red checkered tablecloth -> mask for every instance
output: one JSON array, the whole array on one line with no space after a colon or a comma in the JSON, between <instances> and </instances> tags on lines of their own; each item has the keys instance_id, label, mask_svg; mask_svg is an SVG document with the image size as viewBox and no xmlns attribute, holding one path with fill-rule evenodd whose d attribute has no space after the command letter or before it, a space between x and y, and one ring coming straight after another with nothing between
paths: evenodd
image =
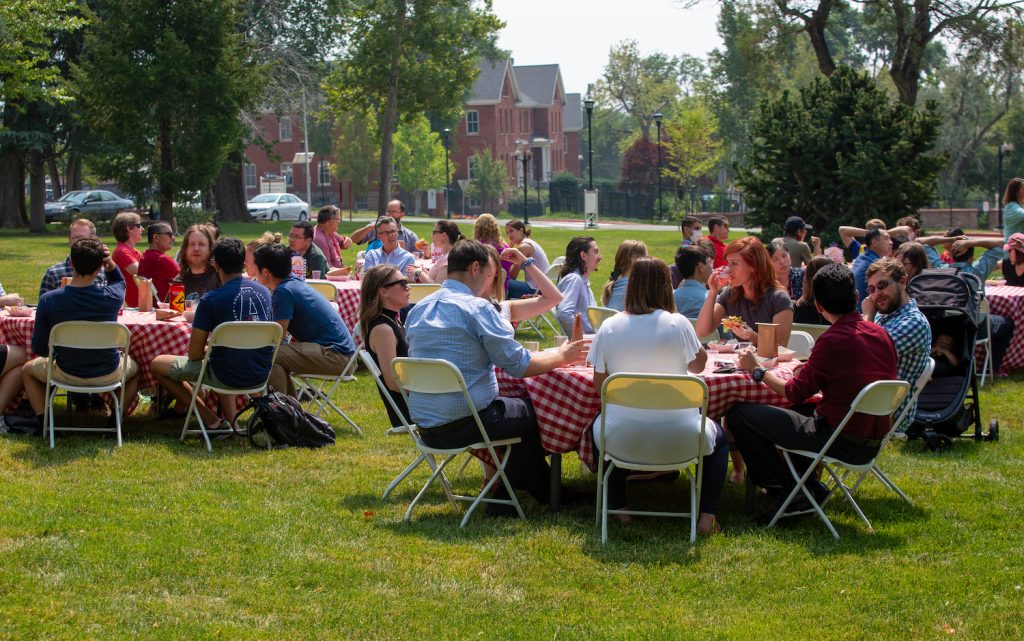
<instances>
[{"instance_id":1,"label":"red checkered tablecloth","mask_svg":"<svg viewBox=\"0 0 1024 641\"><path fill-rule=\"evenodd\" d=\"M581 461L589 467L595 469L591 439L583 437L600 410L600 397L593 387L593 369L589 367L558 368L540 376L523 379L510 376L502 372L497 373L501 396L530 398L537 416L542 444L547 451L558 453L577 451ZM747 373L713 374L714 361L732 358L717 354L709 354L708 366L701 375L709 389L709 417L720 418L736 403L757 403L788 407L792 404L763 384L754 382ZM791 378L798 362L790 362L778 365L770 371L787 380Z\"/></svg>"},{"instance_id":2,"label":"red checkered tablecloth","mask_svg":"<svg viewBox=\"0 0 1024 641\"><path fill-rule=\"evenodd\" d=\"M357 347L361 346L362 342L360 337L356 335L355 329L359 321L359 313L361 301L361 281L352 280L341 282L333 282L337 286L338 294L338 306L341 317L355 340Z\"/></svg>"},{"instance_id":3,"label":"red checkered tablecloth","mask_svg":"<svg viewBox=\"0 0 1024 641\"><path fill-rule=\"evenodd\" d=\"M1024 287L1000 286L987 285L985 293L988 300L991 313L1012 318L1015 325L1014 333L1006 353L1003 358L998 375L1009 375L1013 370L1024 366Z\"/></svg>"}]
</instances>

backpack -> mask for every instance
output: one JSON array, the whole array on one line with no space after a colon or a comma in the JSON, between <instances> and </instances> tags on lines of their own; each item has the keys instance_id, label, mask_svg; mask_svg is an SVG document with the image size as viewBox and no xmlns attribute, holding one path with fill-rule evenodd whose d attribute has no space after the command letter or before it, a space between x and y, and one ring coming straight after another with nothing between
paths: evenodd
<instances>
[{"instance_id":1,"label":"backpack","mask_svg":"<svg viewBox=\"0 0 1024 641\"><path fill-rule=\"evenodd\" d=\"M252 414L245 423L246 432L251 443L258 448L264 449L293 446L316 448L335 444L335 433L327 422L303 410L297 400L281 392L271 392L261 397L253 398L238 415L252 408Z\"/></svg>"}]
</instances>

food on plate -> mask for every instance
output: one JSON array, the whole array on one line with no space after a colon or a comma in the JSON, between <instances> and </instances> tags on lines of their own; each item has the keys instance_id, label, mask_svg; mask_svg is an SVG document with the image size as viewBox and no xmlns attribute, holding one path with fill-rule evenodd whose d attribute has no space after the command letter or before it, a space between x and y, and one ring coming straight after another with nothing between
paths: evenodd
<instances>
[{"instance_id":1,"label":"food on plate","mask_svg":"<svg viewBox=\"0 0 1024 641\"><path fill-rule=\"evenodd\" d=\"M156 309L155 312L155 316L157 320L167 320L174 317L182 313L177 310L173 309Z\"/></svg>"},{"instance_id":2,"label":"food on plate","mask_svg":"<svg viewBox=\"0 0 1024 641\"><path fill-rule=\"evenodd\" d=\"M735 328L743 326L745 324L742 318L738 316L728 316L722 319L722 324L725 329L730 331Z\"/></svg>"}]
</instances>

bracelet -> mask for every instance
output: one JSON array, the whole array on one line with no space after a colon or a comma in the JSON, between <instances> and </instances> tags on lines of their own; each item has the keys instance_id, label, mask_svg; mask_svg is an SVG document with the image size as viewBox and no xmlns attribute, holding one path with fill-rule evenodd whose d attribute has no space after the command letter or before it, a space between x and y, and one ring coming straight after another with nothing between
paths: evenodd
<instances>
[{"instance_id":1,"label":"bracelet","mask_svg":"<svg viewBox=\"0 0 1024 641\"><path fill-rule=\"evenodd\" d=\"M523 270L524 269L532 265L534 265L535 261L536 260L532 257L527 257L523 262L521 266Z\"/></svg>"}]
</instances>

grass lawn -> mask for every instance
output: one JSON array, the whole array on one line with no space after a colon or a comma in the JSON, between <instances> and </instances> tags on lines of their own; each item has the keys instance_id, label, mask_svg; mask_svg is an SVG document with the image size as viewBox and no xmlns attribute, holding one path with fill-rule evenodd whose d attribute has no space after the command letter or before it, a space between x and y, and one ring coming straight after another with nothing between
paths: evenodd
<instances>
[{"instance_id":1,"label":"grass lawn","mask_svg":"<svg viewBox=\"0 0 1024 641\"><path fill-rule=\"evenodd\" d=\"M0 436L0 477L6 496L0 509L0 639L725 639L1019 639L1024 637L1024 487L1020 376L988 385L982 395L983 417L1000 419L1003 439L997 443L960 442L947 454L922 453L920 442L893 445L882 457L882 466L915 502L911 507L871 479L859 491L861 505L877 529L868 533L852 512L836 503L828 509L843 539L835 543L822 524L810 519L769 530L754 527L745 512L742 487L726 486L720 518L726 533L690 546L686 521L648 518L628 527L611 525L609 545L601 547L591 506L578 506L552 516L526 498L527 522L477 517L461 532L458 517L438 492L427 497L409 525L400 520L425 474L420 470L387 501L379 499L386 484L414 457L407 439L383 436L387 421L372 381L364 374L340 392L340 401L367 434L361 438L340 427L337 445L323 450L258 451L239 441L217 442L211 455L196 441L178 443L180 425L139 415L128 420L125 446L115 450L110 439L61 435L54 452L34 438ZM66 236L0 231L0 283L34 301L42 270L66 255ZM605 254L594 288L608 276L616 244L625 237L642 237L656 255L669 259L678 241L678 233L600 230L594 233ZM631 504L660 508L689 501L685 485L679 482L634 492ZM571 455L565 457L566 482L577 489L593 489L594 479ZM542 230L537 238L554 258L576 231ZM224 234L255 238L257 225L225 225ZM473 465L457 484L469 489L479 483L479 469Z\"/></svg>"}]
</instances>

